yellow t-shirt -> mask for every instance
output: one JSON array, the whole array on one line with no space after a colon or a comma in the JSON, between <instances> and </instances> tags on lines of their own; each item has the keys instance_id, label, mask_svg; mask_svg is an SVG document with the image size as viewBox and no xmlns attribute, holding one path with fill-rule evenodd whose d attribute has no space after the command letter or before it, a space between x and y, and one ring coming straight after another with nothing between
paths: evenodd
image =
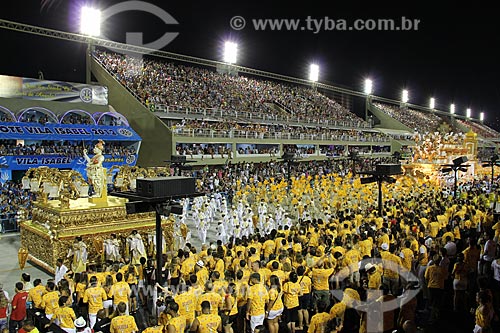
<instances>
[{"instance_id":1,"label":"yellow t-shirt","mask_svg":"<svg viewBox=\"0 0 500 333\"><path fill-rule=\"evenodd\" d=\"M275 288L271 288L269 291L269 300L270 306L272 305L271 311L276 311L281 309L284 307L281 295L280 294ZM274 301L274 305L273 303Z\"/></svg>"},{"instance_id":2,"label":"yellow t-shirt","mask_svg":"<svg viewBox=\"0 0 500 333\"><path fill-rule=\"evenodd\" d=\"M303 295L311 293L312 283L311 279L307 276L300 276L299 279L299 283L301 286Z\"/></svg>"},{"instance_id":3,"label":"yellow t-shirt","mask_svg":"<svg viewBox=\"0 0 500 333\"><path fill-rule=\"evenodd\" d=\"M129 315L122 315L116 317L111 320L110 328L110 332L113 333L127 333L138 332L138 328L135 321L134 317Z\"/></svg>"},{"instance_id":4,"label":"yellow t-shirt","mask_svg":"<svg viewBox=\"0 0 500 333\"><path fill-rule=\"evenodd\" d=\"M259 283L249 287L247 295L248 306L252 306L251 307L249 312L250 316L259 316L265 314L265 306L269 301L269 294L264 285Z\"/></svg>"},{"instance_id":5,"label":"yellow t-shirt","mask_svg":"<svg viewBox=\"0 0 500 333\"><path fill-rule=\"evenodd\" d=\"M328 281L329 277L333 274L334 270L334 268L327 269L321 268L313 268L312 271L312 283L314 290L319 291L325 291L329 290L329 285Z\"/></svg>"},{"instance_id":6,"label":"yellow t-shirt","mask_svg":"<svg viewBox=\"0 0 500 333\"><path fill-rule=\"evenodd\" d=\"M430 235L434 238L436 237L439 231L439 222L435 221L429 223L429 229Z\"/></svg>"},{"instance_id":7,"label":"yellow t-shirt","mask_svg":"<svg viewBox=\"0 0 500 333\"><path fill-rule=\"evenodd\" d=\"M446 274L443 268L435 265L428 266L425 272L425 278L427 282L427 287L430 288L435 288L444 289L444 283L446 278Z\"/></svg>"},{"instance_id":8,"label":"yellow t-shirt","mask_svg":"<svg viewBox=\"0 0 500 333\"><path fill-rule=\"evenodd\" d=\"M197 300L194 294L195 293L186 292L185 293L179 294L174 297L175 302L179 305L179 311L178 309L179 314L185 316L189 322L193 322L191 321L194 320L195 316L195 309L197 304Z\"/></svg>"},{"instance_id":9,"label":"yellow t-shirt","mask_svg":"<svg viewBox=\"0 0 500 333\"><path fill-rule=\"evenodd\" d=\"M346 306L344 303L340 302L332 306L329 313L331 318L342 317L344 312L345 312Z\"/></svg>"},{"instance_id":10,"label":"yellow t-shirt","mask_svg":"<svg viewBox=\"0 0 500 333\"><path fill-rule=\"evenodd\" d=\"M196 272L197 280L197 281L200 285L204 285L208 280L209 278L209 274L208 270L204 267L202 268Z\"/></svg>"},{"instance_id":11,"label":"yellow t-shirt","mask_svg":"<svg viewBox=\"0 0 500 333\"><path fill-rule=\"evenodd\" d=\"M211 291L213 292L208 292L203 294L199 296L198 301L197 307L196 311L201 312L201 303L204 301L209 301L210 303L211 309L211 313L214 314L218 314L218 310L222 307L223 303L222 297L218 293Z\"/></svg>"},{"instance_id":12,"label":"yellow t-shirt","mask_svg":"<svg viewBox=\"0 0 500 333\"><path fill-rule=\"evenodd\" d=\"M381 283L381 275L379 271L377 269L376 271L370 274L368 274L368 288L371 289L377 290L380 289Z\"/></svg>"},{"instance_id":13,"label":"yellow t-shirt","mask_svg":"<svg viewBox=\"0 0 500 333\"><path fill-rule=\"evenodd\" d=\"M330 319L330 314L324 312L322 313L318 313L314 315L311 319L309 327L307 333L325 333L327 324Z\"/></svg>"},{"instance_id":14,"label":"yellow t-shirt","mask_svg":"<svg viewBox=\"0 0 500 333\"><path fill-rule=\"evenodd\" d=\"M411 271L412 265L412 263L414 255L412 250L408 248L404 248L401 252L403 253L404 258L402 259L402 263L403 267L407 269L409 271Z\"/></svg>"},{"instance_id":15,"label":"yellow t-shirt","mask_svg":"<svg viewBox=\"0 0 500 333\"><path fill-rule=\"evenodd\" d=\"M149 327L148 327L142 331L144 332L142 333L163 333L164 329L165 328L161 325L157 325L159 326Z\"/></svg>"},{"instance_id":16,"label":"yellow t-shirt","mask_svg":"<svg viewBox=\"0 0 500 333\"><path fill-rule=\"evenodd\" d=\"M84 303L88 303L89 307L89 314L97 314L98 310L103 309L103 301L107 299L107 295L102 287L91 287L86 290L84 294L84 298L83 301Z\"/></svg>"},{"instance_id":17,"label":"yellow t-shirt","mask_svg":"<svg viewBox=\"0 0 500 333\"><path fill-rule=\"evenodd\" d=\"M294 282L288 282L283 285L284 303L284 304L287 309L291 309L299 306L299 296L301 293L301 287L299 283L298 282L292 283Z\"/></svg>"},{"instance_id":18,"label":"yellow t-shirt","mask_svg":"<svg viewBox=\"0 0 500 333\"><path fill-rule=\"evenodd\" d=\"M51 315L49 314L54 314L55 309L59 307L58 303L59 297L59 293L56 291L52 291L47 293L42 297L42 302L41 306L45 309L45 313Z\"/></svg>"},{"instance_id":19,"label":"yellow t-shirt","mask_svg":"<svg viewBox=\"0 0 500 333\"><path fill-rule=\"evenodd\" d=\"M47 291L45 287L46 286L44 286L40 284L29 291L29 299L32 301L35 308L41 308L42 300L43 295L45 295Z\"/></svg>"},{"instance_id":20,"label":"yellow t-shirt","mask_svg":"<svg viewBox=\"0 0 500 333\"><path fill-rule=\"evenodd\" d=\"M175 332L179 332L181 333L185 331L186 327L186 317L179 315L179 316L171 318L168 322L167 328L168 330L168 326L171 325L175 328Z\"/></svg>"},{"instance_id":21,"label":"yellow t-shirt","mask_svg":"<svg viewBox=\"0 0 500 333\"><path fill-rule=\"evenodd\" d=\"M274 241L270 239L266 241L265 241L263 245L263 253L265 258L269 257L269 255L274 253L275 249L276 246Z\"/></svg>"},{"instance_id":22,"label":"yellow t-shirt","mask_svg":"<svg viewBox=\"0 0 500 333\"><path fill-rule=\"evenodd\" d=\"M74 323L74 321L76 318L75 314L73 309L69 307L59 307L54 310L54 316L59 322L59 326L62 328L68 328L73 329L75 328Z\"/></svg>"},{"instance_id":23,"label":"yellow t-shirt","mask_svg":"<svg viewBox=\"0 0 500 333\"><path fill-rule=\"evenodd\" d=\"M216 333L219 326L221 325L222 321L220 316L216 314L203 314L197 317L197 318L199 322L198 333Z\"/></svg>"},{"instance_id":24,"label":"yellow t-shirt","mask_svg":"<svg viewBox=\"0 0 500 333\"><path fill-rule=\"evenodd\" d=\"M127 303L128 302L128 298L130 294L130 288L127 282L122 281L116 283L112 286L108 295L109 298L113 297L113 304L118 304L121 302Z\"/></svg>"}]
</instances>

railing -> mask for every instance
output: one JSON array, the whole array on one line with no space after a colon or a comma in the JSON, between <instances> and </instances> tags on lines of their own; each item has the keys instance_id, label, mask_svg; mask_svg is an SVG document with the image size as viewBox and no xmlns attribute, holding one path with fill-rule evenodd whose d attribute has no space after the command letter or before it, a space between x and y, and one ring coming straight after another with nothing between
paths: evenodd
<instances>
[{"instance_id":1,"label":"railing","mask_svg":"<svg viewBox=\"0 0 500 333\"><path fill-rule=\"evenodd\" d=\"M335 120L330 120L322 118L314 119L290 115L285 116L283 115L270 114L259 112L243 111L229 110L214 108L206 108L190 107L166 105L153 103L146 105L140 96L126 85L122 84L137 100L152 111L170 113L177 113L189 115L197 115L210 116L218 118L237 118L251 120L280 121L293 124L306 125L326 125L350 128L370 128L369 124L363 121ZM121 83L113 69L97 57L93 58L111 75L121 84Z\"/></svg>"},{"instance_id":2,"label":"railing","mask_svg":"<svg viewBox=\"0 0 500 333\"><path fill-rule=\"evenodd\" d=\"M241 111L212 108L199 108L156 104L155 107L155 111L160 112L190 115L198 115L208 117L228 119L243 119L253 121L268 121L281 122L299 125L316 125L337 127L344 128L370 128L369 124L362 121L334 120L322 119L314 119L291 115L282 115L270 114L247 111Z\"/></svg>"},{"instance_id":3,"label":"railing","mask_svg":"<svg viewBox=\"0 0 500 333\"><path fill-rule=\"evenodd\" d=\"M200 128L193 129L191 128L172 128L173 136L190 137L221 138L227 138L256 139L260 140L264 139L287 140L302 140L325 141L345 141L368 142L390 142L390 138L386 137L362 137L354 135L340 134L321 134L301 133L279 132L262 132L242 130L220 130Z\"/></svg>"}]
</instances>

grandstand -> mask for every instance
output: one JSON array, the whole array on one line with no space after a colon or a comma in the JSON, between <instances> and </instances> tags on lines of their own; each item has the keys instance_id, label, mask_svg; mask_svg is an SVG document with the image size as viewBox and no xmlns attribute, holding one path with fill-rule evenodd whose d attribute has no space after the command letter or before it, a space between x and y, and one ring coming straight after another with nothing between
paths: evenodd
<instances>
[{"instance_id":1,"label":"grandstand","mask_svg":"<svg viewBox=\"0 0 500 333\"><path fill-rule=\"evenodd\" d=\"M84 174L86 162L83 157L83 149L91 150L97 139L105 140L104 163L108 168L120 164L135 165L140 145L140 138L129 125L127 119L108 105L53 101L43 100L42 94L35 96L24 95L17 98L0 98L0 159L2 164L1 175L1 182L20 179L29 168L41 166L46 166L77 170ZM56 96L54 83L45 83L52 86L52 95Z\"/></svg>"}]
</instances>

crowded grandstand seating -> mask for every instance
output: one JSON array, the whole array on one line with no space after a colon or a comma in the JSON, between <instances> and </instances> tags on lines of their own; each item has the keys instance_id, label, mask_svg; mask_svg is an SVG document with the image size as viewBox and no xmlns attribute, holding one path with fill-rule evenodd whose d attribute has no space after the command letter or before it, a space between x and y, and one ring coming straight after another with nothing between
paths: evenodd
<instances>
[{"instance_id":1,"label":"crowded grandstand seating","mask_svg":"<svg viewBox=\"0 0 500 333\"><path fill-rule=\"evenodd\" d=\"M18 230L18 224L19 212L25 211L29 215L23 217L28 217L31 212L31 205L35 195L27 190L22 190L22 184L11 181L7 181L0 186L0 232L4 233L5 232Z\"/></svg>"},{"instance_id":2,"label":"crowded grandstand seating","mask_svg":"<svg viewBox=\"0 0 500 333\"><path fill-rule=\"evenodd\" d=\"M481 136L485 138L496 138L500 137L500 133L485 125L466 120L457 119L457 122L461 124L461 125L470 129L474 132Z\"/></svg>"},{"instance_id":3,"label":"crowded grandstand seating","mask_svg":"<svg viewBox=\"0 0 500 333\"><path fill-rule=\"evenodd\" d=\"M391 117L397 120L412 129L420 133L432 132L436 131L443 121L440 117L434 114L421 112L416 110L411 109L407 109L403 110L396 106L378 103L374 103L375 106L387 114Z\"/></svg>"},{"instance_id":4,"label":"crowded grandstand seating","mask_svg":"<svg viewBox=\"0 0 500 333\"><path fill-rule=\"evenodd\" d=\"M282 117L305 122L324 123L341 122L344 126L357 127L368 127L366 122L335 101L313 89L246 77L241 75L235 76L224 74L211 70L181 65L148 59L139 59L97 50L94 55L96 59L123 85L129 89L144 105L167 108L173 105L177 111L183 108L195 111L210 109L222 110L221 116L250 113L253 117L262 118L271 116L275 118Z\"/></svg>"},{"instance_id":5,"label":"crowded grandstand seating","mask_svg":"<svg viewBox=\"0 0 500 333\"><path fill-rule=\"evenodd\" d=\"M34 155L60 155L70 157L78 157L83 156L83 150L85 147L88 151L92 151L92 145L83 146L81 142L69 141L62 142L58 141L42 141L39 143L25 144L17 143L16 140L0 140L0 156L11 156ZM135 154L135 149L131 147L125 146L119 143L111 142L107 142L105 148L105 153L113 156L114 157L121 157Z\"/></svg>"},{"instance_id":6,"label":"crowded grandstand seating","mask_svg":"<svg viewBox=\"0 0 500 333\"><path fill-rule=\"evenodd\" d=\"M219 122L193 119L195 120L183 119L183 120L171 126L173 133L178 136L207 137L243 138L266 139L289 139L312 140L348 141L367 142L389 142L390 138L386 135L382 133L369 131L340 129L334 129L323 127L292 126L284 124L274 124L270 125L253 123L246 123L230 121L223 121Z\"/></svg>"}]
</instances>

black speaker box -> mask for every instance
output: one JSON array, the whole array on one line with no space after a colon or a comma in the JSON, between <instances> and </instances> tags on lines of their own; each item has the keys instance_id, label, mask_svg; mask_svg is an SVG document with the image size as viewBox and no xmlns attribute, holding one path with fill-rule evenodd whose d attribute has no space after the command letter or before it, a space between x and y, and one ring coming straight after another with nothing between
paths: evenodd
<instances>
[{"instance_id":1,"label":"black speaker box","mask_svg":"<svg viewBox=\"0 0 500 333\"><path fill-rule=\"evenodd\" d=\"M379 164L377 165L376 166L376 172L377 174L388 175L397 175L402 173L401 165L399 164Z\"/></svg>"},{"instance_id":2,"label":"black speaker box","mask_svg":"<svg viewBox=\"0 0 500 333\"><path fill-rule=\"evenodd\" d=\"M467 162L468 160L469 159L465 156L460 156L462 157L459 157L453 160L453 164L457 166Z\"/></svg>"},{"instance_id":3,"label":"black speaker box","mask_svg":"<svg viewBox=\"0 0 500 333\"><path fill-rule=\"evenodd\" d=\"M195 178L175 176L173 177L163 177L147 178L137 179L136 186L136 191L138 195L145 197L160 197L181 196L195 193Z\"/></svg>"},{"instance_id":4,"label":"black speaker box","mask_svg":"<svg viewBox=\"0 0 500 333\"><path fill-rule=\"evenodd\" d=\"M187 160L185 155L172 155L171 158L172 163L179 163L186 162Z\"/></svg>"}]
</instances>

